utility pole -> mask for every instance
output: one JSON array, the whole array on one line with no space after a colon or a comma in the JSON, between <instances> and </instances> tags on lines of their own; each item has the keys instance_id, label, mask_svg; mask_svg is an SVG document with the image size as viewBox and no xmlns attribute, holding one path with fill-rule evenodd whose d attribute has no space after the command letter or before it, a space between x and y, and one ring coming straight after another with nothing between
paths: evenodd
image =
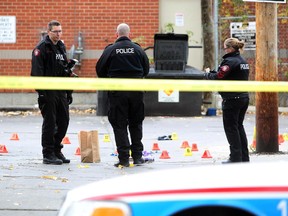
<instances>
[{"instance_id":1,"label":"utility pole","mask_svg":"<svg viewBox=\"0 0 288 216\"><path fill-rule=\"evenodd\" d=\"M277 45L277 3L264 3L260 2L256 4L256 74L256 81L278 81L278 67L277 62L278 58ZM256 152L261 153L274 153L279 151L278 134L278 93L266 92L257 92L256 95Z\"/></svg>"}]
</instances>

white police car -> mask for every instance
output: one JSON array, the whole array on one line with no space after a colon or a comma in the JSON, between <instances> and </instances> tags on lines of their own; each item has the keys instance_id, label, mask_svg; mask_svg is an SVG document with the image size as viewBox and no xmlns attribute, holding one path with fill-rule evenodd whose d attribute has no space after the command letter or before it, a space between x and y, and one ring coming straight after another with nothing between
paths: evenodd
<instances>
[{"instance_id":1,"label":"white police car","mask_svg":"<svg viewBox=\"0 0 288 216\"><path fill-rule=\"evenodd\" d=\"M213 215L225 216L226 215L237 216L260 215L287 216L288 208L288 162L272 162L270 163L242 163L222 165L208 165L186 168L173 169L134 174L119 177L93 183L69 191L65 200L59 212L59 216L135 216L163 216L202 215L206 216Z\"/></svg>"}]
</instances>

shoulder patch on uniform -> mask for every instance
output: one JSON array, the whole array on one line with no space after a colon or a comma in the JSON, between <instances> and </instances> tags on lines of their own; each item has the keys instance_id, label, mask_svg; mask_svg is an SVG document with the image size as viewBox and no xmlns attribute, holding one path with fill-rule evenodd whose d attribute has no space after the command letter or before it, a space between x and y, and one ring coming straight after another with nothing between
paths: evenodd
<instances>
[{"instance_id":1,"label":"shoulder patch on uniform","mask_svg":"<svg viewBox=\"0 0 288 216\"><path fill-rule=\"evenodd\" d=\"M226 72L230 70L230 67L227 65L223 65L225 66L221 66L221 71Z\"/></svg>"},{"instance_id":2,"label":"shoulder patch on uniform","mask_svg":"<svg viewBox=\"0 0 288 216\"><path fill-rule=\"evenodd\" d=\"M33 53L34 53L34 56L39 56L40 54L40 50L39 49L35 49Z\"/></svg>"},{"instance_id":3,"label":"shoulder patch on uniform","mask_svg":"<svg viewBox=\"0 0 288 216\"><path fill-rule=\"evenodd\" d=\"M223 79L225 75L230 69L231 68L227 65L223 65L222 67L221 65L219 72L217 74L218 79Z\"/></svg>"}]
</instances>

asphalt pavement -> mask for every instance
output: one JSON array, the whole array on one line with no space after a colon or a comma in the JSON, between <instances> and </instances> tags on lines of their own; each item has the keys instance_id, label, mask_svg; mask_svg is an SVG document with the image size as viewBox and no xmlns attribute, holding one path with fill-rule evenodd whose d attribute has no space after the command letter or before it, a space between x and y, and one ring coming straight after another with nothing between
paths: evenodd
<instances>
[{"instance_id":1,"label":"asphalt pavement","mask_svg":"<svg viewBox=\"0 0 288 216\"><path fill-rule=\"evenodd\" d=\"M106 117L98 117L93 110L71 112L71 118L67 136L71 144L64 144L63 154L71 160L71 164L55 165L48 165L42 164L41 144L40 143L42 118L38 112L27 111L21 112L0 112L0 143L2 150L4 145L8 153L0 153L0 215L11 216L56 216L67 191L81 185L118 176L164 169L210 165L215 166L223 166L220 161L227 160L229 153L229 148L223 129L221 113L216 116L176 117L146 117L144 121L144 136L143 141L146 151L154 158L154 162L139 166L120 169L112 165L118 161L115 155L115 145L113 131ZM79 131L97 130L99 134L99 140L101 163L81 163L81 157L75 154L79 146L78 137ZM279 154L257 154L252 151L250 155L251 163L266 161L288 160L288 143L286 141L279 146ZM255 115L253 111L247 114L244 124L250 146L253 141L255 122ZM288 116L279 113L279 134L288 133ZM190 151L183 147L184 140L191 146L197 147L197 151ZM158 140L158 137L169 136L173 136L173 140ZM165 150L170 158L161 159ZM157 143L160 150L151 152Z\"/></svg>"}]
</instances>

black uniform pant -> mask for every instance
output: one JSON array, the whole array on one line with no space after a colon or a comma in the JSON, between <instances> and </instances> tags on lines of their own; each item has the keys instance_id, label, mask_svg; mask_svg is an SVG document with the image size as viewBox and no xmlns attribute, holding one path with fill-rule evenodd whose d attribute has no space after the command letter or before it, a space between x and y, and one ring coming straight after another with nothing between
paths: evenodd
<instances>
[{"instance_id":1,"label":"black uniform pant","mask_svg":"<svg viewBox=\"0 0 288 216\"><path fill-rule=\"evenodd\" d=\"M223 121L225 133L230 146L230 160L234 162L241 162L241 161L245 162L249 161L248 143L243 123L245 116L249 103L249 97L244 97L246 98L224 99L222 103L223 117Z\"/></svg>"},{"instance_id":2,"label":"black uniform pant","mask_svg":"<svg viewBox=\"0 0 288 216\"><path fill-rule=\"evenodd\" d=\"M108 92L109 104L108 118L113 130L118 153L118 157L120 162L129 162L129 154L131 149L132 157L135 161L136 160L142 157L143 146L142 141L142 135L143 137L142 129L142 125L144 118L144 103L143 101L144 93L142 92L112 91L114 92ZM129 140L127 127L129 130L131 142L131 146Z\"/></svg>"},{"instance_id":3,"label":"black uniform pant","mask_svg":"<svg viewBox=\"0 0 288 216\"><path fill-rule=\"evenodd\" d=\"M55 153L56 152L60 152L63 147L61 143L67 131L69 123L69 107L67 99L66 94L60 95L51 95L47 96L45 103L39 101L39 106L43 118L42 131L42 152L44 157Z\"/></svg>"}]
</instances>

